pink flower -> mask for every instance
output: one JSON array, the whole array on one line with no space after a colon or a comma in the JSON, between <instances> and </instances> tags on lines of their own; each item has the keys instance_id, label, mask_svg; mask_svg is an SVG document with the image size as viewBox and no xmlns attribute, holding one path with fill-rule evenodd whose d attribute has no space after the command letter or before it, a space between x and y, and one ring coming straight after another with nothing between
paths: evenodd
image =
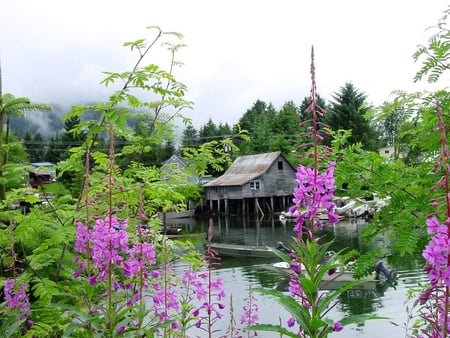
<instances>
[{"instance_id":1,"label":"pink flower","mask_svg":"<svg viewBox=\"0 0 450 338\"><path fill-rule=\"evenodd\" d=\"M342 330L343 328L343 326L341 322L335 322L333 325L333 326L332 330L336 332L338 332Z\"/></svg>"},{"instance_id":2,"label":"pink flower","mask_svg":"<svg viewBox=\"0 0 450 338\"><path fill-rule=\"evenodd\" d=\"M30 310L30 306L28 296L25 291L28 285L24 283L18 289L16 286L16 280L12 279L6 279L4 286L4 296L6 303L6 307L11 310L17 310L21 313L25 313Z\"/></svg>"},{"instance_id":3,"label":"pink flower","mask_svg":"<svg viewBox=\"0 0 450 338\"><path fill-rule=\"evenodd\" d=\"M291 317L287 322L288 327L290 327L290 328L294 326L296 322L295 318Z\"/></svg>"},{"instance_id":4,"label":"pink flower","mask_svg":"<svg viewBox=\"0 0 450 338\"><path fill-rule=\"evenodd\" d=\"M294 190L294 194L293 202L296 204L290 208L290 212L300 211L294 231L299 234L302 230L303 223L305 219L315 219L319 229L323 226L318 217L319 213L323 210L327 213L329 222L334 224L339 220L338 216L334 213L335 203L331 201L334 197L335 186L334 173L334 167L335 163L331 162L328 168L325 172L320 173L314 168L309 168L302 165L298 165L296 176L297 186Z\"/></svg>"}]
</instances>

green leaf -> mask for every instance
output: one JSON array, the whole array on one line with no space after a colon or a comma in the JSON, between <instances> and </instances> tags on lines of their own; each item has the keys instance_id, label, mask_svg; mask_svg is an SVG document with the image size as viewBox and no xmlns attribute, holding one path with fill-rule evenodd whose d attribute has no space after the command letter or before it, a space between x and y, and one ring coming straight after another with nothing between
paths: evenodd
<instances>
[{"instance_id":1,"label":"green leaf","mask_svg":"<svg viewBox=\"0 0 450 338\"><path fill-rule=\"evenodd\" d=\"M41 278L41 279L36 277L32 279L32 284L33 282L32 288L34 296L38 297L39 298L46 303L50 303L53 297L59 293L59 288L57 283L47 278Z\"/></svg>"},{"instance_id":2,"label":"green leaf","mask_svg":"<svg viewBox=\"0 0 450 338\"><path fill-rule=\"evenodd\" d=\"M301 273L300 278L302 289L308 296L308 299L311 300L315 299L317 295L318 285L315 285L307 275L302 274Z\"/></svg>"},{"instance_id":3,"label":"green leaf","mask_svg":"<svg viewBox=\"0 0 450 338\"><path fill-rule=\"evenodd\" d=\"M307 332L310 328L311 316L307 308L300 304L294 298L284 294L281 292L276 290L272 290L257 288L255 291L263 294L273 296L278 303L293 317L294 317L299 324L304 328Z\"/></svg>"},{"instance_id":4,"label":"green leaf","mask_svg":"<svg viewBox=\"0 0 450 338\"><path fill-rule=\"evenodd\" d=\"M346 325L363 323L368 320L380 320L380 319L384 320L389 319L389 317L379 316L367 314L365 315L350 315L343 318L340 321L342 325L346 326Z\"/></svg>"},{"instance_id":5,"label":"green leaf","mask_svg":"<svg viewBox=\"0 0 450 338\"><path fill-rule=\"evenodd\" d=\"M245 330L252 331L260 331L275 332L280 333L281 336L285 336L294 338L298 338L298 334L294 332L292 332L280 326L273 325L269 324L257 324L245 328Z\"/></svg>"}]
</instances>

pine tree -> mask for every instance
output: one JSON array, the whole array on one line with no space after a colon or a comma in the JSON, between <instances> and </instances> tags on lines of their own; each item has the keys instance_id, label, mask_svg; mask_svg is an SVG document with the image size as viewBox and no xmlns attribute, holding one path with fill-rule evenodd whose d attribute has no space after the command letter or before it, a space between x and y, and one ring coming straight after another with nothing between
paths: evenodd
<instances>
[{"instance_id":1,"label":"pine tree","mask_svg":"<svg viewBox=\"0 0 450 338\"><path fill-rule=\"evenodd\" d=\"M217 137L219 133L218 134L218 129L217 125L213 122L211 118L210 117L207 123L207 124L202 126L199 131L199 135L201 142L208 142Z\"/></svg>"},{"instance_id":2,"label":"pine tree","mask_svg":"<svg viewBox=\"0 0 450 338\"><path fill-rule=\"evenodd\" d=\"M250 141L239 144L241 154L252 154L268 152L272 150L271 145L274 135L272 124L277 114L276 110L272 104L267 104L261 100L257 100L251 109L247 110L245 114L240 118L239 123L241 128L249 131Z\"/></svg>"},{"instance_id":3,"label":"pine tree","mask_svg":"<svg viewBox=\"0 0 450 338\"><path fill-rule=\"evenodd\" d=\"M46 148L44 143L45 143L41 133L38 133L34 135L33 140L34 150L31 157L31 162L42 162L45 156L45 150Z\"/></svg>"},{"instance_id":4,"label":"pine tree","mask_svg":"<svg viewBox=\"0 0 450 338\"><path fill-rule=\"evenodd\" d=\"M333 94L333 99L324 120L332 130L336 131L340 129L347 130L351 130L352 134L348 140L349 144L361 143L363 149L368 150L377 150L379 146L379 136L374 127L366 116L373 108L366 103L367 95L359 91L350 83L346 83L338 92Z\"/></svg>"},{"instance_id":5,"label":"pine tree","mask_svg":"<svg viewBox=\"0 0 450 338\"><path fill-rule=\"evenodd\" d=\"M66 151L63 147L62 139L61 135L57 134L56 135L50 138L45 156L45 161L56 163L63 159L63 158L62 154L66 152Z\"/></svg>"},{"instance_id":6,"label":"pine tree","mask_svg":"<svg viewBox=\"0 0 450 338\"><path fill-rule=\"evenodd\" d=\"M183 148L196 148L199 144L199 136L197 131L192 124L189 124L183 131L182 135L181 146Z\"/></svg>"}]
</instances>

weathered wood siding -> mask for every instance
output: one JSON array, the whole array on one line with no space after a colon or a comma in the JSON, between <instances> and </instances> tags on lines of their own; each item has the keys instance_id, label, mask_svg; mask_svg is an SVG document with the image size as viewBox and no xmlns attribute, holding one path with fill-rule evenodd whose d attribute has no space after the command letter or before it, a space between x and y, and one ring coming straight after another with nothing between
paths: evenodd
<instances>
[{"instance_id":1,"label":"weathered wood siding","mask_svg":"<svg viewBox=\"0 0 450 338\"><path fill-rule=\"evenodd\" d=\"M205 193L207 201L208 200L213 200L234 199L241 199L243 198L243 194L242 187L238 186L220 186L218 187L211 187L205 188Z\"/></svg>"},{"instance_id":2,"label":"weathered wood siding","mask_svg":"<svg viewBox=\"0 0 450 338\"><path fill-rule=\"evenodd\" d=\"M271 166L268 171L257 178L241 186L227 186L205 187L206 200L238 199L260 197L283 196L291 195L296 184L295 180L296 176L291 166L281 155ZM279 169L279 162L281 162L281 169Z\"/></svg>"},{"instance_id":3,"label":"weathered wood siding","mask_svg":"<svg viewBox=\"0 0 450 338\"><path fill-rule=\"evenodd\" d=\"M269 168L271 169L263 175L263 186L264 188L261 192L263 197L276 196L284 196L292 194L296 184L295 179L297 174L292 170L290 165L281 157ZM281 162L282 168L279 169L278 162Z\"/></svg>"}]
</instances>

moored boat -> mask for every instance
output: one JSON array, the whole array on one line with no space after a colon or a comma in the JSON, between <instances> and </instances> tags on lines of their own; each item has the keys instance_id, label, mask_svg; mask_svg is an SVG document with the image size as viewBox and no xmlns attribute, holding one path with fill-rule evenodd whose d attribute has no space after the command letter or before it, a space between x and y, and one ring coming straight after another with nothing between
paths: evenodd
<instances>
[{"instance_id":1,"label":"moored boat","mask_svg":"<svg viewBox=\"0 0 450 338\"><path fill-rule=\"evenodd\" d=\"M188 218L193 216L195 212L195 209L188 209L183 211L178 211L160 212L159 211L158 216L162 221L167 220L182 218Z\"/></svg>"},{"instance_id":2,"label":"moored boat","mask_svg":"<svg viewBox=\"0 0 450 338\"><path fill-rule=\"evenodd\" d=\"M210 245L211 249L215 251L219 256L224 257L253 257L258 258L256 257L262 258L269 257L273 258L277 256L276 255L271 248L264 246L243 245L226 243L211 243Z\"/></svg>"},{"instance_id":3,"label":"moored boat","mask_svg":"<svg viewBox=\"0 0 450 338\"><path fill-rule=\"evenodd\" d=\"M338 288L348 283L358 281L362 282L354 287L358 289L376 289L380 284L384 284L386 282L392 282L398 279L398 277L395 271L387 269L380 260L375 266L375 270L368 277L360 279L356 279L352 270L345 269L339 270L331 274L324 274L321 281L321 287L329 290ZM291 272L290 263L282 261L284 262L278 262L273 264L274 267L286 272Z\"/></svg>"},{"instance_id":4,"label":"moored boat","mask_svg":"<svg viewBox=\"0 0 450 338\"><path fill-rule=\"evenodd\" d=\"M344 197L336 197L332 200L335 204L334 213L340 216L348 216L350 211L355 207L356 203L356 201L347 196L342 196Z\"/></svg>"},{"instance_id":5,"label":"moored boat","mask_svg":"<svg viewBox=\"0 0 450 338\"><path fill-rule=\"evenodd\" d=\"M253 258L274 258L278 257L271 247L266 246L244 245L229 243L211 243L210 246L219 256L224 257L233 257L237 258L242 257ZM286 247L283 243L278 242L275 249L286 252L290 252L290 249Z\"/></svg>"}]
</instances>

